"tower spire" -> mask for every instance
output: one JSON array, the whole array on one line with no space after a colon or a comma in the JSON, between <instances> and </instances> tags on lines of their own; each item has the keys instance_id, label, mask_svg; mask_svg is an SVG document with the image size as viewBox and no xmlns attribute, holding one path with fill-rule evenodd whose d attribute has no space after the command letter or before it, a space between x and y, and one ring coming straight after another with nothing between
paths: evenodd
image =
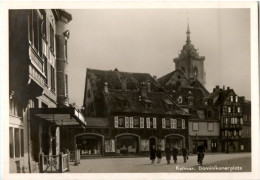
<instances>
[{"instance_id":1,"label":"tower spire","mask_svg":"<svg viewBox=\"0 0 260 180\"><path fill-rule=\"evenodd\" d=\"M186 42L188 43L192 42L190 40L190 32L191 34L189 27L189 17L188 19L187 32L186 31L187 37L187 38Z\"/></svg>"}]
</instances>

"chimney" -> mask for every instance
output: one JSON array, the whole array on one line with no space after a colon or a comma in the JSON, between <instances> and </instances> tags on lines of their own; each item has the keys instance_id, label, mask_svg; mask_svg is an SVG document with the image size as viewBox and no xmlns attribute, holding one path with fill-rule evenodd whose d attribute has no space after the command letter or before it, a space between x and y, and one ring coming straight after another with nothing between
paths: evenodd
<instances>
[{"instance_id":1,"label":"chimney","mask_svg":"<svg viewBox=\"0 0 260 180\"><path fill-rule=\"evenodd\" d=\"M127 85L126 78L125 77L121 77L121 89L123 90L127 90Z\"/></svg>"},{"instance_id":2,"label":"chimney","mask_svg":"<svg viewBox=\"0 0 260 180\"><path fill-rule=\"evenodd\" d=\"M245 96L242 96L240 97L243 102L245 102Z\"/></svg>"},{"instance_id":3,"label":"chimney","mask_svg":"<svg viewBox=\"0 0 260 180\"><path fill-rule=\"evenodd\" d=\"M213 88L213 92L217 91L216 90L216 88Z\"/></svg>"},{"instance_id":4,"label":"chimney","mask_svg":"<svg viewBox=\"0 0 260 180\"><path fill-rule=\"evenodd\" d=\"M216 90L219 90L219 85L217 85L216 88Z\"/></svg>"},{"instance_id":5,"label":"chimney","mask_svg":"<svg viewBox=\"0 0 260 180\"><path fill-rule=\"evenodd\" d=\"M225 86L223 84L223 90L225 90Z\"/></svg>"},{"instance_id":6,"label":"chimney","mask_svg":"<svg viewBox=\"0 0 260 180\"><path fill-rule=\"evenodd\" d=\"M230 90L230 87L228 85L227 90Z\"/></svg>"},{"instance_id":7,"label":"chimney","mask_svg":"<svg viewBox=\"0 0 260 180\"><path fill-rule=\"evenodd\" d=\"M146 83L144 82L142 82L141 85L141 96L143 97L147 97L148 89L148 87Z\"/></svg>"},{"instance_id":8,"label":"chimney","mask_svg":"<svg viewBox=\"0 0 260 180\"><path fill-rule=\"evenodd\" d=\"M153 78L156 82L157 80L157 76L154 75Z\"/></svg>"},{"instance_id":9,"label":"chimney","mask_svg":"<svg viewBox=\"0 0 260 180\"><path fill-rule=\"evenodd\" d=\"M106 81L104 84L104 89L105 93L108 93L108 83Z\"/></svg>"}]
</instances>

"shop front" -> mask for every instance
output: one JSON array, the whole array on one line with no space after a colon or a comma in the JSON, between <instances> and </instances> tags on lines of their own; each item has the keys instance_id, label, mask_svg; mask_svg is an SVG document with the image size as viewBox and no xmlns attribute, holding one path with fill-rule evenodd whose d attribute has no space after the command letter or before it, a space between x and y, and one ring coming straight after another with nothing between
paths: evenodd
<instances>
[{"instance_id":1,"label":"shop front","mask_svg":"<svg viewBox=\"0 0 260 180\"><path fill-rule=\"evenodd\" d=\"M124 135L120 135L116 136L116 153L121 154L138 153L139 151L139 141L140 137L138 135L130 134L126 134Z\"/></svg>"},{"instance_id":2,"label":"shop front","mask_svg":"<svg viewBox=\"0 0 260 180\"><path fill-rule=\"evenodd\" d=\"M90 134L87 134L79 136L76 139L76 144L77 146L80 150L82 155L102 155L103 143L103 139L101 135Z\"/></svg>"},{"instance_id":3,"label":"shop front","mask_svg":"<svg viewBox=\"0 0 260 180\"><path fill-rule=\"evenodd\" d=\"M171 147L175 147L174 146L179 150L181 150L183 146L184 144L185 146L185 137L181 135L175 134L170 134L172 135L167 135L165 138L165 140L166 144L170 144Z\"/></svg>"}]
</instances>

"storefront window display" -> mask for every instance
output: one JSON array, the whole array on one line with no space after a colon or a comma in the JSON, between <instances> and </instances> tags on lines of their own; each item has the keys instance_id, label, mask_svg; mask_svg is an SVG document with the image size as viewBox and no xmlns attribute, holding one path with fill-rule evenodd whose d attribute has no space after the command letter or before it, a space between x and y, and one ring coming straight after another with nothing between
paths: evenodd
<instances>
[{"instance_id":1,"label":"storefront window display","mask_svg":"<svg viewBox=\"0 0 260 180\"><path fill-rule=\"evenodd\" d=\"M77 140L77 144L79 144L79 147L81 151L81 154L93 155L97 154L101 154L102 144L102 138L98 136L88 135L87 136L83 136L78 138Z\"/></svg>"},{"instance_id":2,"label":"storefront window display","mask_svg":"<svg viewBox=\"0 0 260 180\"><path fill-rule=\"evenodd\" d=\"M117 147L116 152L119 153L123 154L132 153L136 153L138 150L138 138L134 136L130 136L126 135L127 136L122 136L117 138Z\"/></svg>"}]
</instances>

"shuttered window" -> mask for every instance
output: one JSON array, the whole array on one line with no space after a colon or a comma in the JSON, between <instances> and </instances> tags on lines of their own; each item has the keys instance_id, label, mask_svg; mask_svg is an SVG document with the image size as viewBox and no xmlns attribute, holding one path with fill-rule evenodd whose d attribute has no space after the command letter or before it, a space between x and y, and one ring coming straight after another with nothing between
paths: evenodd
<instances>
[{"instance_id":1,"label":"shuttered window","mask_svg":"<svg viewBox=\"0 0 260 180\"><path fill-rule=\"evenodd\" d=\"M129 128L129 117L125 117L125 128Z\"/></svg>"},{"instance_id":2,"label":"shuttered window","mask_svg":"<svg viewBox=\"0 0 260 180\"><path fill-rule=\"evenodd\" d=\"M153 128L157 128L156 118L153 118Z\"/></svg>"},{"instance_id":3,"label":"shuttered window","mask_svg":"<svg viewBox=\"0 0 260 180\"><path fill-rule=\"evenodd\" d=\"M165 128L165 118L162 118L162 128Z\"/></svg>"},{"instance_id":4,"label":"shuttered window","mask_svg":"<svg viewBox=\"0 0 260 180\"><path fill-rule=\"evenodd\" d=\"M144 128L144 118L142 116L140 119L140 128Z\"/></svg>"},{"instance_id":5,"label":"shuttered window","mask_svg":"<svg viewBox=\"0 0 260 180\"><path fill-rule=\"evenodd\" d=\"M146 118L146 122L147 128L150 128L150 118Z\"/></svg>"},{"instance_id":6,"label":"shuttered window","mask_svg":"<svg viewBox=\"0 0 260 180\"><path fill-rule=\"evenodd\" d=\"M133 117L130 117L130 128L133 128Z\"/></svg>"},{"instance_id":7,"label":"shuttered window","mask_svg":"<svg viewBox=\"0 0 260 180\"><path fill-rule=\"evenodd\" d=\"M171 129L177 129L177 120L175 119L171 119Z\"/></svg>"}]
</instances>

